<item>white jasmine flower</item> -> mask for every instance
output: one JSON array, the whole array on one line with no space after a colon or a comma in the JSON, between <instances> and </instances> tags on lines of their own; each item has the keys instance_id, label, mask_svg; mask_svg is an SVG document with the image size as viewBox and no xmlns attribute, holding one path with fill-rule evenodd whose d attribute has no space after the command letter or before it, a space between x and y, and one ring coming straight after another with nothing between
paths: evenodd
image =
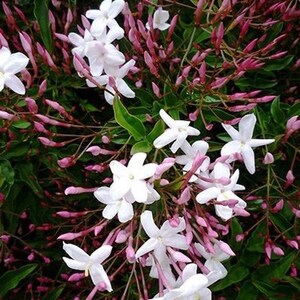
<instances>
[{"instance_id":1,"label":"white jasmine flower","mask_svg":"<svg viewBox=\"0 0 300 300\"><path fill-rule=\"evenodd\" d=\"M86 53L89 46L90 42L94 40L94 39L89 30L85 29L84 37L82 37L82 36L72 32L70 34L69 32L68 38L72 44L76 46L72 50L73 56L75 53L79 56L82 57L86 56Z\"/></svg>"},{"instance_id":2,"label":"white jasmine flower","mask_svg":"<svg viewBox=\"0 0 300 300\"><path fill-rule=\"evenodd\" d=\"M207 287L210 283L206 276L202 274L197 274L197 265L192 263L185 266L182 273L181 277L176 283L175 288L165 292L164 297L155 297L152 299L161 300L192 300L196 299L207 300L212 300L212 293Z\"/></svg>"},{"instance_id":3,"label":"white jasmine flower","mask_svg":"<svg viewBox=\"0 0 300 300\"><path fill-rule=\"evenodd\" d=\"M181 155L176 157L176 162L179 164L184 165L183 170L183 171L187 172L187 171L191 170L194 161L196 157L200 154L204 156L207 152L209 148L209 146L207 142L203 141L198 141L194 142L191 146L186 140L181 147L182 151L186 154L185 155ZM209 157L207 157L195 173L196 174L201 174L199 173L204 172L208 169L210 162L210 161ZM196 181L197 177L193 175L190 181L191 182Z\"/></svg>"},{"instance_id":4,"label":"white jasmine flower","mask_svg":"<svg viewBox=\"0 0 300 300\"><path fill-rule=\"evenodd\" d=\"M86 278L89 274L95 286L97 286L101 283L104 282L106 286L106 290L110 292L112 289L110 281L102 265L103 261L111 255L112 247L108 245L104 245L97 249L90 255L77 246L72 244L63 243L63 248L72 259L65 257L63 259L69 268L76 270L81 270L85 272Z\"/></svg>"},{"instance_id":5,"label":"white jasmine flower","mask_svg":"<svg viewBox=\"0 0 300 300\"><path fill-rule=\"evenodd\" d=\"M155 139L153 143L154 147L159 149L172 142L175 141L170 149L174 153L182 146L186 139L189 135L196 136L200 134L199 130L189 126L190 122L188 121L175 120L168 115L162 108L159 113L164 122L170 127L161 135Z\"/></svg>"},{"instance_id":6,"label":"white jasmine flower","mask_svg":"<svg viewBox=\"0 0 300 300\"><path fill-rule=\"evenodd\" d=\"M106 74L94 78L100 85L105 86L106 86L106 91L104 92L104 96L106 100L109 104L113 104L114 94L115 96L115 90L109 85L109 81L110 77L114 80L115 84L115 86L120 93L124 96L128 98L134 98L135 94L130 88L124 80L123 78L127 75L131 67L133 67L135 63L135 60L131 59L131 60L124 64L123 66L119 67L111 67L107 66L106 69ZM87 85L91 87L95 87L95 84L94 84L88 80L87 81Z\"/></svg>"},{"instance_id":7,"label":"white jasmine flower","mask_svg":"<svg viewBox=\"0 0 300 300\"><path fill-rule=\"evenodd\" d=\"M234 210L229 206L223 205L219 205L218 202L222 202L230 200L236 200L238 204L235 204L235 207L240 208L245 208L247 203L232 192L234 191L246 189L244 186L237 184L239 176L239 170L236 170L230 178L230 171L228 167L222 163L218 162L209 176L209 179L211 179L214 181L212 182L199 181L201 187L205 189L197 195L196 199L198 203L203 204L207 203L209 200L216 199L215 206L216 214L220 217L225 220L232 218ZM224 182L230 182L227 184L222 184L222 180Z\"/></svg>"},{"instance_id":8,"label":"white jasmine flower","mask_svg":"<svg viewBox=\"0 0 300 300\"><path fill-rule=\"evenodd\" d=\"M165 10L164 10L160 7L154 12L153 21L153 29L158 29L162 31L168 29L170 26L171 25L167 23L167 21L169 18L169 12ZM146 27L149 31L150 29L149 24L147 22Z\"/></svg>"},{"instance_id":9,"label":"white jasmine flower","mask_svg":"<svg viewBox=\"0 0 300 300\"><path fill-rule=\"evenodd\" d=\"M89 46L86 51L86 55L89 61L90 68L90 72L92 76L100 76L104 70L105 72L112 67L118 67L125 62L125 57L115 46L111 44L112 41L120 37L119 31L115 29L111 29L107 34L105 30L99 39L100 40L95 40L89 43Z\"/></svg>"},{"instance_id":10,"label":"white jasmine flower","mask_svg":"<svg viewBox=\"0 0 300 300\"><path fill-rule=\"evenodd\" d=\"M24 54L19 52L11 54L10 50L3 46L0 50L0 91L2 91L5 85L6 86L16 93L23 95L25 94L25 89L24 85L21 81L15 74L24 70L27 65L29 60Z\"/></svg>"},{"instance_id":11,"label":"white jasmine flower","mask_svg":"<svg viewBox=\"0 0 300 300\"><path fill-rule=\"evenodd\" d=\"M114 181L110 188L110 194L113 199L121 199L123 196L127 199L133 199L138 202L144 203L148 200L149 194L152 192L149 189L145 180L146 179L154 175L156 170L157 164L151 163L144 165L143 164L146 158L146 153L135 153L131 158L129 162L127 167L115 160L110 163L110 168L113 174L113 179Z\"/></svg>"},{"instance_id":12,"label":"white jasmine flower","mask_svg":"<svg viewBox=\"0 0 300 300\"><path fill-rule=\"evenodd\" d=\"M142 213L140 218L143 229L150 238L137 250L136 255L136 259L147 253L154 251L154 254L158 261L162 261L165 256L166 252L166 247L171 247L176 249L187 250L189 246L184 235L179 234L179 232L182 232L186 226L185 221L182 217L177 227L172 227L168 221L164 222L160 229L156 225L154 222L152 212L147 210Z\"/></svg>"},{"instance_id":13,"label":"white jasmine flower","mask_svg":"<svg viewBox=\"0 0 300 300\"><path fill-rule=\"evenodd\" d=\"M116 27L117 27L123 31L123 33L124 33L123 29L119 26L115 19L123 9L125 4L124 0L116 0L112 2L111 0L104 0L100 5L99 10L93 9L87 11L86 13L86 17L94 20L92 24L90 29L92 34L95 36L101 35L106 28L107 27L111 28Z\"/></svg>"},{"instance_id":14,"label":"white jasmine flower","mask_svg":"<svg viewBox=\"0 0 300 300\"><path fill-rule=\"evenodd\" d=\"M128 202L125 198L117 199L113 199L110 194L110 188L108 187L100 187L94 192L94 196L102 203L106 204L106 206L103 211L102 213L103 217L107 219L111 219L117 215L120 222L124 223L132 219L134 214L132 204Z\"/></svg>"},{"instance_id":15,"label":"white jasmine flower","mask_svg":"<svg viewBox=\"0 0 300 300\"><path fill-rule=\"evenodd\" d=\"M254 114L248 114L241 118L239 125L239 131L230 125L222 124L224 128L233 140L224 145L221 151L221 155L231 155L235 153L239 153L242 157L244 162L247 169L250 174L255 174L255 159L254 152L251 148L269 144L275 141L274 139L252 139L254 128L256 122L256 118Z\"/></svg>"}]
</instances>

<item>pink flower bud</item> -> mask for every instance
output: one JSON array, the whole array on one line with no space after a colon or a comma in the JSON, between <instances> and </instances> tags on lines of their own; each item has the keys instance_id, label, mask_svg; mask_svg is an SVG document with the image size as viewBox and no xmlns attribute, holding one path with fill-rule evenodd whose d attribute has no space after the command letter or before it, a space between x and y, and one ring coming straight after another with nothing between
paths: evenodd
<instances>
[{"instance_id":1,"label":"pink flower bud","mask_svg":"<svg viewBox=\"0 0 300 300\"><path fill-rule=\"evenodd\" d=\"M195 217L196 219L197 224L198 224L203 227L207 227L207 223L206 223L205 219L201 218L203 217L197 216Z\"/></svg>"},{"instance_id":2,"label":"pink flower bud","mask_svg":"<svg viewBox=\"0 0 300 300\"><path fill-rule=\"evenodd\" d=\"M236 255L232 250L228 244L222 241L218 241L217 244L222 251L231 256L235 256Z\"/></svg>"},{"instance_id":3,"label":"pink flower bud","mask_svg":"<svg viewBox=\"0 0 300 300\"><path fill-rule=\"evenodd\" d=\"M115 242L119 244L122 243L126 242L127 238L128 239L129 234L130 233L124 230L120 230L117 235L116 238Z\"/></svg>"},{"instance_id":4,"label":"pink flower bud","mask_svg":"<svg viewBox=\"0 0 300 300\"><path fill-rule=\"evenodd\" d=\"M178 251L173 250L171 247L167 247L167 250L175 261L175 262L179 261L177 262L190 263L191 261L191 259L182 253Z\"/></svg>"},{"instance_id":5,"label":"pink flower bud","mask_svg":"<svg viewBox=\"0 0 300 300\"><path fill-rule=\"evenodd\" d=\"M244 241L245 235L243 234L237 234L235 240L238 242L242 241L243 239Z\"/></svg>"},{"instance_id":6,"label":"pink flower bud","mask_svg":"<svg viewBox=\"0 0 300 300\"><path fill-rule=\"evenodd\" d=\"M65 146L65 143L61 142L63 143L57 143L52 141L45 137L38 137L39 141L44 145L50 147L61 147Z\"/></svg>"},{"instance_id":7,"label":"pink flower bud","mask_svg":"<svg viewBox=\"0 0 300 300\"><path fill-rule=\"evenodd\" d=\"M69 282L76 282L83 279L84 277L85 279L85 277L84 273L75 273L71 275L68 279Z\"/></svg>"},{"instance_id":8,"label":"pink flower bud","mask_svg":"<svg viewBox=\"0 0 300 300\"><path fill-rule=\"evenodd\" d=\"M293 263L291 266L291 270L290 275L292 277L297 277L298 276L298 272L296 267Z\"/></svg>"},{"instance_id":9,"label":"pink flower bud","mask_svg":"<svg viewBox=\"0 0 300 300\"><path fill-rule=\"evenodd\" d=\"M12 121L12 120L16 119L16 116L12 114L8 113L4 111L1 111L0 109L0 119Z\"/></svg>"},{"instance_id":10,"label":"pink flower bud","mask_svg":"<svg viewBox=\"0 0 300 300\"><path fill-rule=\"evenodd\" d=\"M190 188L188 185L183 191L180 196L180 197L177 202L177 203L181 205L182 204L187 203L190 199L191 197Z\"/></svg>"},{"instance_id":11,"label":"pink flower bud","mask_svg":"<svg viewBox=\"0 0 300 300\"><path fill-rule=\"evenodd\" d=\"M286 241L287 245L288 245L293 248L297 249L298 250L299 249L299 245L297 241L295 240L288 240Z\"/></svg>"},{"instance_id":12,"label":"pink flower bud","mask_svg":"<svg viewBox=\"0 0 300 300\"><path fill-rule=\"evenodd\" d=\"M27 259L30 261L34 260L35 257L33 253L31 253L31 254L27 256Z\"/></svg>"},{"instance_id":13,"label":"pink flower bud","mask_svg":"<svg viewBox=\"0 0 300 300\"><path fill-rule=\"evenodd\" d=\"M128 246L125 251L126 253L126 257L129 263L134 263L136 261L134 248L132 246Z\"/></svg>"},{"instance_id":14,"label":"pink flower bud","mask_svg":"<svg viewBox=\"0 0 300 300\"><path fill-rule=\"evenodd\" d=\"M291 185L292 185L295 179L295 175L294 177L292 170L290 170L287 172L286 179L287 180L285 184L285 188L287 188Z\"/></svg>"},{"instance_id":15,"label":"pink flower bud","mask_svg":"<svg viewBox=\"0 0 300 300\"><path fill-rule=\"evenodd\" d=\"M270 242L268 241L266 241L265 246L265 252L267 256L268 259L271 259L272 248Z\"/></svg>"},{"instance_id":16,"label":"pink flower bud","mask_svg":"<svg viewBox=\"0 0 300 300\"><path fill-rule=\"evenodd\" d=\"M101 139L104 144L109 144L110 142L110 140L108 136L102 136Z\"/></svg>"},{"instance_id":17,"label":"pink flower bud","mask_svg":"<svg viewBox=\"0 0 300 300\"><path fill-rule=\"evenodd\" d=\"M152 82L152 89L155 95L159 98L161 97L160 91L158 85L157 87L156 83Z\"/></svg>"},{"instance_id":18,"label":"pink flower bud","mask_svg":"<svg viewBox=\"0 0 300 300\"><path fill-rule=\"evenodd\" d=\"M19 35L22 46L25 51L25 52L30 53L32 52L32 43L30 37L27 33L23 32L19 32Z\"/></svg>"},{"instance_id":19,"label":"pink flower bud","mask_svg":"<svg viewBox=\"0 0 300 300\"><path fill-rule=\"evenodd\" d=\"M76 233L67 233L63 234L56 238L59 240L72 240L80 236L81 236L81 232L80 234Z\"/></svg>"},{"instance_id":20,"label":"pink flower bud","mask_svg":"<svg viewBox=\"0 0 300 300\"><path fill-rule=\"evenodd\" d=\"M51 132L46 129L41 123L34 121L34 128L37 132L44 133L47 135L51 135Z\"/></svg>"},{"instance_id":21,"label":"pink flower bud","mask_svg":"<svg viewBox=\"0 0 300 300\"><path fill-rule=\"evenodd\" d=\"M6 244L8 243L10 239L10 235L6 235L4 234L0 236L0 240Z\"/></svg>"},{"instance_id":22,"label":"pink flower bud","mask_svg":"<svg viewBox=\"0 0 300 300\"><path fill-rule=\"evenodd\" d=\"M58 164L60 168L67 168L74 165L76 162L76 158L73 156L69 156L71 157L66 157L57 161L57 165Z\"/></svg>"},{"instance_id":23,"label":"pink flower bud","mask_svg":"<svg viewBox=\"0 0 300 300\"><path fill-rule=\"evenodd\" d=\"M27 107L29 111L35 114L38 112L38 105L37 105L35 100L29 97L26 97L25 100Z\"/></svg>"},{"instance_id":24,"label":"pink flower bud","mask_svg":"<svg viewBox=\"0 0 300 300\"><path fill-rule=\"evenodd\" d=\"M284 201L282 198L281 201L280 199L272 209L272 212L275 213L276 213L282 210L284 206Z\"/></svg>"},{"instance_id":25,"label":"pink flower bud","mask_svg":"<svg viewBox=\"0 0 300 300\"><path fill-rule=\"evenodd\" d=\"M273 247L273 251L276 255L280 256L284 256L284 251L280 248L276 246Z\"/></svg>"},{"instance_id":26,"label":"pink flower bud","mask_svg":"<svg viewBox=\"0 0 300 300\"><path fill-rule=\"evenodd\" d=\"M263 160L263 163L266 164L270 164L274 162L274 158L273 155L269 152L267 152Z\"/></svg>"},{"instance_id":27,"label":"pink flower bud","mask_svg":"<svg viewBox=\"0 0 300 300\"><path fill-rule=\"evenodd\" d=\"M92 193L96 190L98 189L96 188L86 188L70 186L71 187L66 188L64 192L65 195L77 194L86 193Z\"/></svg>"}]
</instances>

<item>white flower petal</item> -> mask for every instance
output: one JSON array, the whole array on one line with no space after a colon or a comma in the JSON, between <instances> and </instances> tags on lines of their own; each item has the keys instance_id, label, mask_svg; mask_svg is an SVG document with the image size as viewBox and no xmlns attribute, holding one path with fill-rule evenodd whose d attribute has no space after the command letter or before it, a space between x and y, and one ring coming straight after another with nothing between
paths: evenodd
<instances>
[{"instance_id":1,"label":"white flower petal","mask_svg":"<svg viewBox=\"0 0 300 300\"><path fill-rule=\"evenodd\" d=\"M89 261L90 256L83 250L77 246L72 244L63 242L63 248L68 255L73 259L77 261L85 262L85 263Z\"/></svg>"},{"instance_id":2,"label":"white flower petal","mask_svg":"<svg viewBox=\"0 0 300 300\"><path fill-rule=\"evenodd\" d=\"M89 270L91 278L95 286L99 285L102 282L104 282L106 286L106 290L109 292L113 291L112 290L111 284L109 279L102 265L95 264L91 266Z\"/></svg>"},{"instance_id":3,"label":"white flower petal","mask_svg":"<svg viewBox=\"0 0 300 300\"><path fill-rule=\"evenodd\" d=\"M96 250L91 254L90 258L93 263L98 263L100 264L106 259L110 256L112 250L112 246L108 245L104 245L102 246Z\"/></svg>"},{"instance_id":4,"label":"white flower petal","mask_svg":"<svg viewBox=\"0 0 300 300\"><path fill-rule=\"evenodd\" d=\"M147 210L145 210L141 215L140 219L144 230L149 237L151 237L156 238L160 231L159 229L154 222L152 212Z\"/></svg>"},{"instance_id":5,"label":"white flower petal","mask_svg":"<svg viewBox=\"0 0 300 300\"><path fill-rule=\"evenodd\" d=\"M157 167L157 164L155 163L150 163L143 166L138 170L137 169L136 175L138 178L139 179L146 179L154 175Z\"/></svg>"},{"instance_id":6,"label":"white flower petal","mask_svg":"<svg viewBox=\"0 0 300 300\"><path fill-rule=\"evenodd\" d=\"M118 200L122 198L131 188L131 183L129 178L127 177L121 177L121 178L114 181L110 187L110 194L112 198L113 199Z\"/></svg>"},{"instance_id":7,"label":"white flower petal","mask_svg":"<svg viewBox=\"0 0 300 300\"><path fill-rule=\"evenodd\" d=\"M177 139L175 141L172 145L170 149L174 154L178 149L179 149L186 139L187 138L187 134L186 132L182 132L177 135Z\"/></svg>"},{"instance_id":8,"label":"white flower petal","mask_svg":"<svg viewBox=\"0 0 300 300\"><path fill-rule=\"evenodd\" d=\"M165 146L173 141L177 138L178 134L177 130L173 129L166 129L165 132L154 140L153 144L155 148L159 149Z\"/></svg>"},{"instance_id":9,"label":"white flower petal","mask_svg":"<svg viewBox=\"0 0 300 300\"><path fill-rule=\"evenodd\" d=\"M102 203L106 204L110 204L113 201L110 194L110 188L108 187L99 187L94 193L95 198Z\"/></svg>"},{"instance_id":10,"label":"white flower petal","mask_svg":"<svg viewBox=\"0 0 300 300\"><path fill-rule=\"evenodd\" d=\"M226 124L224 124L222 123L223 128L225 129L232 139L233 140L240 140L240 134L233 126Z\"/></svg>"},{"instance_id":11,"label":"white flower petal","mask_svg":"<svg viewBox=\"0 0 300 300\"><path fill-rule=\"evenodd\" d=\"M224 220L226 221L230 219L231 217L232 219L233 214L233 210L229 207L228 206L218 205L216 204L215 206L216 214Z\"/></svg>"},{"instance_id":12,"label":"white flower petal","mask_svg":"<svg viewBox=\"0 0 300 300\"><path fill-rule=\"evenodd\" d=\"M21 80L16 76L14 75L5 75L5 85L10 88L10 89L16 93L21 94L19 95L24 95L25 93L25 87Z\"/></svg>"},{"instance_id":13,"label":"white flower petal","mask_svg":"<svg viewBox=\"0 0 300 300\"><path fill-rule=\"evenodd\" d=\"M136 202L143 203L144 203L147 201L148 195L148 191L146 183L144 180L133 180L131 186L131 192Z\"/></svg>"},{"instance_id":14,"label":"white flower petal","mask_svg":"<svg viewBox=\"0 0 300 300\"><path fill-rule=\"evenodd\" d=\"M74 260L64 257L63 258L64 262L66 263L69 268L76 270L80 270L82 271L86 269L87 263L85 262Z\"/></svg>"},{"instance_id":15,"label":"white flower petal","mask_svg":"<svg viewBox=\"0 0 300 300\"><path fill-rule=\"evenodd\" d=\"M137 259L145 254L151 252L149 251L153 251L156 247L158 243L157 239L150 238L150 239L145 242L137 251L135 256L136 258Z\"/></svg>"},{"instance_id":16,"label":"white flower petal","mask_svg":"<svg viewBox=\"0 0 300 300\"><path fill-rule=\"evenodd\" d=\"M127 222L133 218L134 214L133 208L132 204L128 203L126 200L122 200L118 214L118 218L121 223L123 223Z\"/></svg>"},{"instance_id":17,"label":"white flower petal","mask_svg":"<svg viewBox=\"0 0 300 300\"><path fill-rule=\"evenodd\" d=\"M187 244L185 236L179 234L175 234L175 235L168 236L163 238L163 242L165 246L169 246L176 249L187 250L189 247L189 245Z\"/></svg>"},{"instance_id":18,"label":"white flower petal","mask_svg":"<svg viewBox=\"0 0 300 300\"><path fill-rule=\"evenodd\" d=\"M119 162L115 160L114 160L110 162L109 166L111 170L111 171L115 176L119 177L126 176L128 175L128 171L127 167L122 164Z\"/></svg>"},{"instance_id":19,"label":"white flower petal","mask_svg":"<svg viewBox=\"0 0 300 300\"><path fill-rule=\"evenodd\" d=\"M123 9L125 5L125 4L124 0L117 0L113 1L110 7L108 13L109 11L109 16L114 19L115 17L119 15L119 14Z\"/></svg>"},{"instance_id":20,"label":"white flower petal","mask_svg":"<svg viewBox=\"0 0 300 300\"><path fill-rule=\"evenodd\" d=\"M222 147L221 152L221 156L230 155L230 154L239 153L241 152L241 146L242 146L240 141L235 140L227 143Z\"/></svg>"},{"instance_id":21,"label":"white flower petal","mask_svg":"<svg viewBox=\"0 0 300 300\"><path fill-rule=\"evenodd\" d=\"M123 79L117 78L116 81L116 86L119 92L124 96L128 98L133 98L135 97L135 93L134 93Z\"/></svg>"},{"instance_id":22,"label":"white flower petal","mask_svg":"<svg viewBox=\"0 0 300 300\"><path fill-rule=\"evenodd\" d=\"M241 150L241 154L243 158L246 168L250 174L254 174L255 172L255 158L253 149L248 145L247 144L243 146Z\"/></svg>"},{"instance_id":23,"label":"white flower petal","mask_svg":"<svg viewBox=\"0 0 300 300\"><path fill-rule=\"evenodd\" d=\"M197 265L194 263L189 263L191 264L187 264L183 270L181 277L182 277L183 282L184 282L191 277L195 275L196 275L197 271Z\"/></svg>"},{"instance_id":24,"label":"white flower petal","mask_svg":"<svg viewBox=\"0 0 300 300\"><path fill-rule=\"evenodd\" d=\"M110 204L109 204L103 209L102 214L103 217L109 220L113 219L117 214L119 210L119 201L114 202L116 203Z\"/></svg>"},{"instance_id":25,"label":"white flower petal","mask_svg":"<svg viewBox=\"0 0 300 300\"><path fill-rule=\"evenodd\" d=\"M257 147L267 145L274 142L276 140L272 139L252 139L250 140L249 140L247 144L251 147Z\"/></svg>"},{"instance_id":26,"label":"white flower petal","mask_svg":"<svg viewBox=\"0 0 300 300\"><path fill-rule=\"evenodd\" d=\"M256 121L256 118L254 114L249 114L242 117L242 118L239 123L239 127L240 139L245 142L251 139L254 129Z\"/></svg>"},{"instance_id":27,"label":"white flower petal","mask_svg":"<svg viewBox=\"0 0 300 300\"><path fill-rule=\"evenodd\" d=\"M13 53L10 57L8 62L3 66L3 71L8 74L15 74L25 69L29 61L28 57L23 54L24 53L16 52L18 53Z\"/></svg>"},{"instance_id":28,"label":"white flower petal","mask_svg":"<svg viewBox=\"0 0 300 300\"><path fill-rule=\"evenodd\" d=\"M97 9L93 9L86 11L86 14L85 14L87 18L91 19L95 20L93 19L101 18L103 16L103 12L102 12Z\"/></svg>"},{"instance_id":29,"label":"white flower petal","mask_svg":"<svg viewBox=\"0 0 300 300\"><path fill-rule=\"evenodd\" d=\"M139 171L139 167L140 168L142 167L147 156L147 154L142 152L140 152L133 155L128 163L128 168L130 171L135 173Z\"/></svg>"},{"instance_id":30,"label":"white flower petal","mask_svg":"<svg viewBox=\"0 0 300 300\"><path fill-rule=\"evenodd\" d=\"M196 197L197 202L201 204L204 204L208 202L208 201L218 197L218 196L221 192L219 188L215 187L211 187L199 193Z\"/></svg>"}]
</instances>

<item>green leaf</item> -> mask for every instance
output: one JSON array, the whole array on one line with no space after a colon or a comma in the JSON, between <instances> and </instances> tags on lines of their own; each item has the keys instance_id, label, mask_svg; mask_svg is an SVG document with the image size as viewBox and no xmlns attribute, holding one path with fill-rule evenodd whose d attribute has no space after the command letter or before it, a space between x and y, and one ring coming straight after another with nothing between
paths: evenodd
<instances>
[{"instance_id":1,"label":"green leaf","mask_svg":"<svg viewBox=\"0 0 300 300\"><path fill-rule=\"evenodd\" d=\"M15 166L19 173L19 177L21 181L25 182L38 197L42 198L43 196L43 190L39 184L36 176L33 170L33 165L30 163L19 163L19 164Z\"/></svg>"},{"instance_id":2,"label":"green leaf","mask_svg":"<svg viewBox=\"0 0 300 300\"><path fill-rule=\"evenodd\" d=\"M280 99L278 96L276 99L272 101L271 107L270 112L271 110L271 114L274 120L277 124L282 124L285 120L285 115L283 111L280 106Z\"/></svg>"},{"instance_id":3,"label":"green leaf","mask_svg":"<svg viewBox=\"0 0 300 300\"><path fill-rule=\"evenodd\" d=\"M164 132L164 130L165 126L163 121L161 120L159 120L154 126L154 127L151 131L147 136L147 140L151 143L153 143L154 140Z\"/></svg>"},{"instance_id":4,"label":"green leaf","mask_svg":"<svg viewBox=\"0 0 300 300\"><path fill-rule=\"evenodd\" d=\"M53 289L47 296L43 297L43 300L57 300L64 290L65 286L62 286L64 287Z\"/></svg>"},{"instance_id":5,"label":"green leaf","mask_svg":"<svg viewBox=\"0 0 300 300\"><path fill-rule=\"evenodd\" d=\"M239 292L238 296L236 300L256 300L258 295L256 287L249 281L246 281L241 288Z\"/></svg>"},{"instance_id":6,"label":"green leaf","mask_svg":"<svg viewBox=\"0 0 300 300\"><path fill-rule=\"evenodd\" d=\"M246 249L249 251L254 251L262 253L264 253L264 247L266 231L266 223L262 221L252 233L251 237L249 238L247 242Z\"/></svg>"},{"instance_id":7,"label":"green leaf","mask_svg":"<svg viewBox=\"0 0 300 300\"><path fill-rule=\"evenodd\" d=\"M122 103L120 99L116 98L115 97L113 104L113 108L116 122L122 127L128 131L130 135L132 135L135 140L138 141L142 139L146 134L146 130L143 124L138 118L133 115L130 114Z\"/></svg>"},{"instance_id":8,"label":"green leaf","mask_svg":"<svg viewBox=\"0 0 300 300\"><path fill-rule=\"evenodd\" d=\"M292 262L294 261L296 253L295 252L291 252L291 253L285 256L281 259L271 263L268 265L263 266L259 269L253 272L251 277L253 283L261 284L262 282L272 287L276 285L276 283L284 277L290 268Z\"/></svg>"},{"instance_id":9,"label":"green leaf","mask_svg":"<svg viewBox=\"0 0 300 300\"><path fill-rule=\"evenodd\" d=\"M19 129L25 129L31 126L31 123L23 120L18 120L20 121L13 122L12 126Z\"/></svg>"},{"instance_id":10,"label":"green leaf","mask_svg":"<svg viewBox=\"0 0 300 300\"><path fill-rule=\"evenodd\" d=\"M239 265L233 265L228 271L228 275L217 284L210 289L215 292L218 291L222 290L227 287L231 286L233 284L241 281L246 277L247 277L250 272L249 271L245 266Z\"/></svg>"},{"instance_id":11,"label":"green leaf","mask_svg":"<svg viewBox=\"0 0 300 300\"><path fill-rule=\"evenodd\" d=\"M230 228L231 229L230 242L231 247L233 247L233 249L238 250L242 247L243 242L242 241L238 242L237 243L236 238L237 234L239 234L243 232L243 230L240 224L239 223L237 218L233 218L231 221Z\"/></svg>"},{"instance_id":12,"label":"green leaf","mask_svg":"<svg viewBox=\"0 0 300 300\"><path fill-rule=\"evenodd\" d=\"M294 105L290 106L288 113L288 116L289 118L293 116L299 116L300 114L300 102L295 103Z\"/></svg>"},{"instance_id":13,"label":"green leaf","mask_svg":"<svg viewBox=\"0 0 300 300\"><path fill-rule=\"evenodd\" d=\"M20 281L27 277L29 275L36 269L37 265L38 264L31 264L18 268L20 269L8 271L1 276L0 279L0 295L1 297L6 295L8 291L9 291L17 287Z\"/></svg>"},{"instance_id":14,"label":"green leaf","mask_svg":"<svg viewBox=\"0 0 300 300\"><path fill-rule=\"evenodd\" d=\"M294 57L293 55L289 55L285 57L280 59L271 60L271 62L266 64L263 68L265 69L263 70L270 71L281 70L287 67L293 59Z\"/></svg>"},{"instance_id":15,"label":"green leaf","mask_svg":"<svg viewBox=\"0 0 300 300\"><path fill-rule=\"evenodd\" d=\"M152 149L152 145L147 141L140 141L133 145L133 147L131 149L130 154L133 155L136 153L140 152L144 152L147 153L151 151Z\"/></svg>"},{"instance_id":16,"label":"green leaf","mask_svg":"<svg viewBox=\"0 0 300 300\"><path fill-rule=\"evenodd\" d=\"M282 279L288 282L293 286L300 292L300 280L299 278L289 277L291 276L286 276Z\"/></svg>"},{"instance_id":17,"label":"green leaf","mask_svg":"<svg viewBox=\"0 0 300 300\"><path fill-rule=\"evenodd\" d=\"M34 15L39 25L41 34L41 37L45 46L47 50L51 53L53 49L52 44L52 34L51 34L49 17L48 12L49 14L48 1L46 0L34 0Z\"/></svg>"}]
</instances>

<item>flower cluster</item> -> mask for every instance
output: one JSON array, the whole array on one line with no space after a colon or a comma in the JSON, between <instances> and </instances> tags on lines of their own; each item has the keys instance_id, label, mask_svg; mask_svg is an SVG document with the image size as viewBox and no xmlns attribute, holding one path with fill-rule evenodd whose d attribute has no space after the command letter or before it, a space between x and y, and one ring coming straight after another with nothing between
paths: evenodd
<instances>
[{"instance_id":1,"label":"flower cluster","mask_svg":"<svg viewBox=\"0 0 300 300\"><path fill-rule=\"evenodd\" d=\"M104 0L100 5L99 10L95 9L88 10L86 13L87 18L93 20L91 24L87 21L84 32L82 36L73 32L69 33L68 38L71 43L75 46L72 50L74 57L74 64L81 77L83 65L85 66L85 71L90 74L83 73L87 78L87 83L89 87L105 86L104 96L107 102L112 104L116 91L128 98L134 98L135 94L126 83L123 78L125 77L131 68L135 65L135 61L132 59L125 63L125 55L112 43L124 37L124 31L119 25L115 19L123 9L125 4L124 0L116 0L112 2L111 0ZM84 57L88 59L88 65L85 64Z\"/></svg>"}]
</instances>

